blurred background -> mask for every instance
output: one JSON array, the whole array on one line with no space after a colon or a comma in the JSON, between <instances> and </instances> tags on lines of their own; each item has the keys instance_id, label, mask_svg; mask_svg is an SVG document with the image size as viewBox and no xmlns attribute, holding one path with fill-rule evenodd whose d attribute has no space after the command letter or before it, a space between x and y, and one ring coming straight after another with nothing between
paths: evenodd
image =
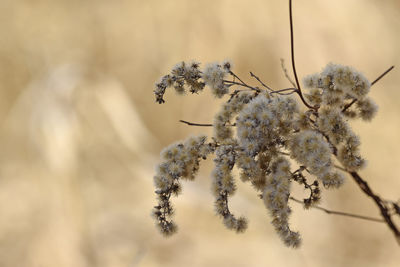
<instances>
[{"instance_id":1,"label":"blurred background","mask_svg":"<svg viewBox=\"0 0 400 267\"><path fill-rule=\"evenodd\" d=\"M165 105L157 105L152 92L156 81L180 61L195 59L203 63L232 59L236 73L249 82L256 83L247 75L250 70L276 89L289 86L280 68L280 57L290 66L288 1L268 0L204 0L200 1L178 0L86 0L0 0L0 266L36 267L143 266L399 266L400 259L399 246L385 224L329 215L317 210L304 211L298 204L293 203L292 227L301 231L304 245L299 250L287 249L275 234L264 206L249 185L238 182L239 190L232 200L232 210L249 218L249 231L239 235L227 230L214 214L210 185L211 160L206 161L196 181L183 183L183 194L173 201L176 207L176 221L180 228L179 233L168 239L163 238L154 226L150 213L155 200L152 178L160 150L168 144L198 133L212 134L209 128L191 127L178 123L180 119L203 123L211 122L221 100L215 100L207 90L199 95L181 97L167 91ZM299 77L319 71L329 62L354 66L372 80L393 64L397 68L373 87L371 94L380 107L379 113L372 123L354 123L354 129L361 135L363 155L368 159L368 167L361 172L372 188L386 198L396 200L400 198L400 181L397 168L400 163L399 75L400 61L400 2L396 0L338 0L334 1L298 0L294 3L296 61ZM379 213L373 202L350 180L339 190L324 192L322 206L332 209L379 217ZM294 185L296 197L304 196L302 189Z\"/></svg>"}]
</instances>

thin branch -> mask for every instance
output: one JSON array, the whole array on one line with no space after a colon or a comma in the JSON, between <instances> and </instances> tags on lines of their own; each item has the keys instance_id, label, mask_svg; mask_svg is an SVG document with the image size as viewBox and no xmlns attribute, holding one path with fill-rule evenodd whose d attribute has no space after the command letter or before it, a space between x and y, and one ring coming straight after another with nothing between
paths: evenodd
<instances>
[{"instance_id":1,"label":"thin branch","mask_svg":"<svg viewBox=\"0 0 400 267\"><path fill-rule=\"evenodd\" d=\"M229 71L230 74L237 79L243 84L247 84L241 80L236 74L231 71Z\"/></svg>"},{"instance_id":2,"label":"thin branch","mask_svg":"<svg viewBox=\"0 0 400 267\"><path fill-rule=\"evenodd\" d=\"M294 51L294 42L293 25L292 6L292 0L289 0L289 11L290 25L290 29L291 47L291 56L292 68L294 73L295 79L297 86L298 89L301 90L297 75L295 64Z\"/></svg>"},{"instance_id":3,"label":"thin branch","mask_svg":"<svg viewBox=\"0 0 400 267\"><path fill-rule=\"evenodd\" d=\"M281 60L281 67L283 71L285 76L288 80L293 86L294 87L296 87L295 83L293 81L289 75L284 63L284 59L283 58L279 59Z\"/></svg>"},{"instance_id":4,"label":"thin branch","mask_svg":"<svg viewBox=\"0 0 400 267\"><path fill-rule=\"evenodd\" d=\"M377 78L372 82L371 81L371 86L372 86L382 78L394 68L394 66L392 66L388 69Z\"/></svg>"},{"instance_id":5,"label":"thin branch","mask_svg":"<svg viewBox=\"0 0 400 267\"><path fill-rule=\"evenodd\" d=\"M251 77L255 78L260 84L266 88L271 91L275 91L273 89L260 80L260 78L255 75L251 72L250 73Z\"/></svg>"},{"instance_id":6,"label":"thin branch","mask_svg":"<svg viewBox=\"0 0 400 267\"><path fill-rule=\"evenodd\" d=\"M381 222L379 223L385 222L384 220L377 218L366 216L355 214L337 211L329 210L325 208L318 206L313 206L311 207L322 211L323 211L328 214L338 215L343 216L360 219L377 222ZM297 199L293 197L289 197L289 199L295 202L302 204L304 204L303 201Z\"/></svg>"},{"instance_id":7,"label":"thin branch","mask_svg":"<svg viewBox=\"0 0 400 267\"><path fill-rule=\"evenodd\" d=\"M282 95L289 95L295 92L298 92L298 89L296 88L286 88L284 89L276 90L270 93L270 94L274 94L276 93ZM289 93L285 93L283 92L288 92L286 91L290 91Z\"/></svg>"},{"instance_id":8,"label":"thin branch","mask_svg":"<svg viewBox=\"0 0 400 267\"><path fill-rule=\"evenodd\" d=\"M372 86L381 79L395 67L393 66L392 66L389 68L377 78L372 82L371 81L371 86ZM358 99L353 99L349 104L345 105L345 106L342 111L343 112L344 112L352 106L357 100Z\"/></svg>"},{"instance_id":9,"label":"thin branch","mask_svg":"<svg viewBox=\"0 0 400 267\"><path fill-rule=\"evenodd\" d=\"M237 79L242 83L233 82L231 83L247 87L248 88L249 88L258 92L260 92L260 89L257 87L253 87L248 85L242 80L237 75L231 71L228 72L235 78Z\"/></svg>"},{"instance_id":10,"label":"thin branch","mask_svg":"<svg viewBox=\"0 0 400 267\"><path fill-rule=\"evenodd\" d=\"M344 168L335 164L334 167L344 172L346 172L348 171Z\"/></svg>"},{"instance_id":11,"label":"thin branch","mask_svg":"<svg viewBox=\"0 0 400 267\"><path fill-rule=\"evenodd\" d=\"M349 104L345 105L342 111L343 112L344 112L352 106L357 100L358 99L353 99Z\"/></svg>"},{"instance_id":12,"label":"thin branch","mask_svg":"<svg viewBox=\"0 0 400 267\"><path fill-rule=\"evenodd\" d=\"M353 171L348 171L348 172L353 178L353 179L358 185L365 194L372 198L375 203L378 207L383 218L386 223L392 231L395 236L396 240L400 246L400 232L396 225L394 223L390 214L390 209L387 205L384 200L382 200L379 196L375 194L369 186L367 182L364 180L362 178L357 172Z\"/></svg>"},{"instance_id":13,"label":"thin branch","mask_svg":"<svg viewBox=\"0 0 400 267\"><path fill-rule=\"evenodd\" d=\"M186 124L190 126L194 126L207 127L211 127L215 126L213 124L209 124L195 123L183 120L179 120L179 122ZM226 124L225 126L235 127L236 125L236 123L232 123L234 124Z\"/></svg>"},{"instance_id":14,"label":"thin branch","mask_svg":"<svg viewBox=\"0 0 400 267\"><path fill-rule=\"evenodd\" d=\"M186 124L190 126L196 126L207 127L211 127L214 125L212 124L208 124L194 123L182 120L179 120L179 122Z\"/></svg>"},{"instance_id":15,"label":"thin branch","mask_svg":"<svg viewBox=\"0 0 400 267\"><path fill-rule=\"evenodd\" d=\"M249 85L248 85L245 83L232 81L226 80L224 80L224 82L229 84L229 86L236 85L245 87L255 91L260 92L260 89L257 87L253 87Z\"/></svg>"},{"instance_id":16,"label":"thin branch","mask_svg":"<svg viewBox=\"0 0 400 267\"><path fill-rule=\"evenodd\" d=\"M375 203L378 207L383 218L383 220L388 226L392 231L395 236L396 240L400 246L400 231L393 221L392 218L391 209L389 205L394 202L389 202L383 199L374 192L372 190L369 186L367 182L356 172L347 170L339 166L335 165L333 165L337 168L341 170L346 172L351 175L353 179L364 193L371 198L372 198Z\"/></svg>"},{"instance_id":17,"label":"thin branch","mask_svg":"<svg viewBox=\"0 0 400 267\"><path fill-rule=\"evenodd\" d=\"M293 25L292 6L292 0L289 0L289 9L290 27L291 47L291 58L293 71L298 90L297 92L299 95L302 101L308 108L317 110L317 107L314 107L308 104L304 98L302 93L301 88L299 83L295 66L294 47Z\"/></svg>"}]
</instances>

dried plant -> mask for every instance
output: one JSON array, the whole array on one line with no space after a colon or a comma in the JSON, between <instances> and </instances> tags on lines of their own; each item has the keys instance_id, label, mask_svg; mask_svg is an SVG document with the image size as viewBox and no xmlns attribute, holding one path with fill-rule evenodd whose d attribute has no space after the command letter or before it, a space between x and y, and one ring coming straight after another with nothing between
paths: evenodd
<instances>
[{"instance_id":1,"label":"dried plant","mask_svg":"<svg viewBox=\"0 0 400 267\"><path fill-rule=\"evenodd\" d=\"M236 182L231 170L236 166L240 171L240 179L244 182L250 182L270 213L272 224L286 246L297 247L301 244L300 234L289 227L289 216L291 212L289 200L303 203L305 209L314 207L330 213L383 222L389 226L396 238L400 243L400 233L393 221L393 216L399 216L399 206L394 202L384 200L373 191L357 172L365 166L365 161L360 152L360 140L350 127L348 121L358 119L370 121L377 112L377 106L368 96L371 87L394 67L391 67L375 80L371 82L361 73L351 67L330 63L320 72L303 78L303 84L307 91L302 91L295 68L292 11L292 1L289 1L292 66L295 82L291 80L282 62L285 75L292 82L293 88L274 89L250 72L257 85L247 84L233 72L232 62L227 62L207 64L201 71L199 62L182 62L175 66L170 74L163 76L154 91L158 103L164 103L164 93L169 88L174 88L177 93L199 93L207 86L217 98L228 98L215 116L213 124L200 124L184 121L180 121L193 126L213 126L214 134L208 141L206 136L193 137L165 148L161 153L162 161L158 166L154 180L158 202L153 211L157 226L165 236L169 236L178 229L172 218L174 211L170 201L171 195L178 195L181 190L180 179L193 180L199 168L199 161L215 153L212 192L215 198L215 209L226 227L241 233L247 228L247 218L235 216L229 208L229 198L236 192ZM339 188L344 182L346 174L350 175L364 193L373 199L380 211L382 220L358 215L332 211L317 206L321 198L321 185L329 190ZM299 201L291 195L291 183L294 181L309 190L309 197ZM294 162L298 167L292 168Z\"/></svg>"}]
</instances>

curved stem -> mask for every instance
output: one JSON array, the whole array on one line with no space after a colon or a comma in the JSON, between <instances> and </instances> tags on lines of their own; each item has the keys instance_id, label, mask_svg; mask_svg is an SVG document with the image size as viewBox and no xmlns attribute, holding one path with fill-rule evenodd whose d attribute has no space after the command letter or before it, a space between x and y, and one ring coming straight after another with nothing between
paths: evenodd
<instances>
[{"instance_id":1,"label":"curved stem","mask_svg":"<svg viewBox=\"0 0 400 267\"><path fill-rule=\"evenodd\" d=\"M304 98L304 97L301 90L300 84L298 80L295 64L294 49L294 42L293 25L292 6L292 0L289 0L289 9L290 27L291 47L291 56L292 66L296 83L298 89L297 93L298 93L302 101L308 108L312 109L317 110L317 107L314 107L308 104Z\"/></svg>"}]
</instances>

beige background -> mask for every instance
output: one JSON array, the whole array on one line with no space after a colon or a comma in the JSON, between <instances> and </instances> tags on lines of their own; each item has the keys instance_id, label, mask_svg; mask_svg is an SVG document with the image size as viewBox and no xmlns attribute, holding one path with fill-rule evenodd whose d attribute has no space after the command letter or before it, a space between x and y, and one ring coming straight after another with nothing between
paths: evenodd
<instances>
[{"instance_id":1,"label":"beige background","mask_svg":"<svg viewBox=\"0 0 400 267\"><path fill-rule=\"evenodd\" d=\"M166 240L156 231L149 212L155 203L152 182L153 170L158 161L158 153L167 144L197 133L210 133L210 129L190 127L177 123L179 119L210 123L220 101L213 98L208 91L200 95L180 97L171 92L166 94L166 105L156 105L152 92L154 83L178 61L196 59L202 62L219 61L229 58L234 62L236 72L250 82L248 71L253 71L275 88L288 86L280 68L280 57L289 61L288 1L256 0L243 1L237 0L130 0L98 1L58 0L0 0L0 266L36 267L143 266L400 266L400 249L388 228L383 224L333 216L315 210L305 211L293 202L292 227L300 231L304 242L301 249L294 250L284 247L272 229L267 212L248 184L239 184L239 191L232 201L232 209L250 219L249 231L240 235L228 231L214 214L210 186L211 161L206 162L196 182L184 183L183 195L176 199L178 234ZM297 69L300 76L318 71L330 61L356 67L372 80L391 65L397 65L393 72L373 87L371 94L381 108L373 123L354 123L355 131L359 132L362 140L362 153L370 162L362 174L374 189L388 199L400 199L400 181L398 173L400 162L399 76L400 60L400 2L396 0L294 0ZM324 192L322 205L328 208L379 217L378 210L349 178L341 190ZM297 197L302 197L303 191L295 185Z\"/></svg>"}]
</instances>

